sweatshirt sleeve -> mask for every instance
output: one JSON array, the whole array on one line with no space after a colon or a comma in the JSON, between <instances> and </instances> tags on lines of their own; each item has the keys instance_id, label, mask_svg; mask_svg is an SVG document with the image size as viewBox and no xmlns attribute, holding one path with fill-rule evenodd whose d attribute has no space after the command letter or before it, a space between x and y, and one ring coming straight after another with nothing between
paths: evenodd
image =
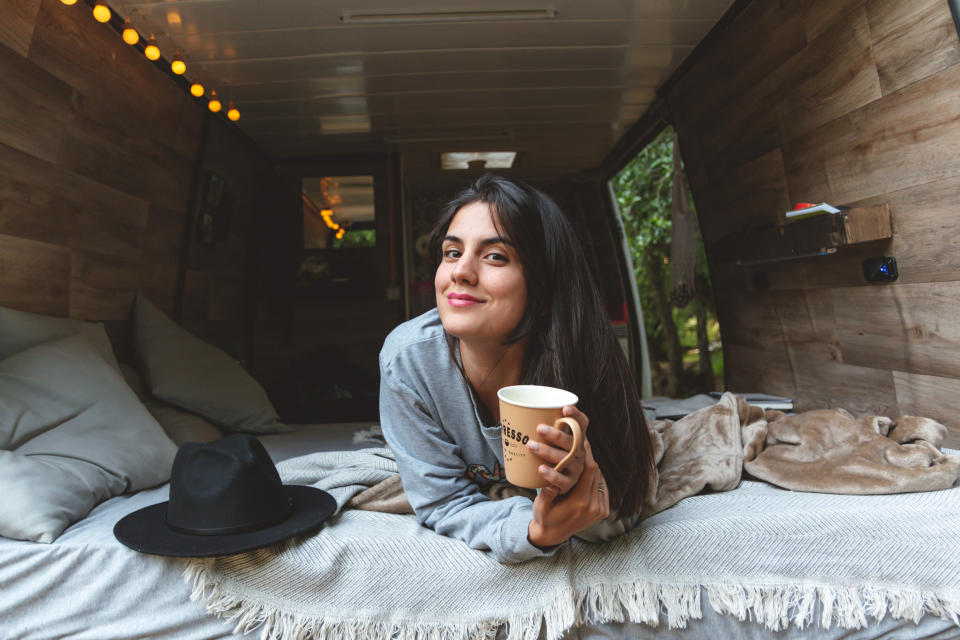
<instances>
[{"instance_id":1,"label":"sweatshirt sleeve","mask_svg":"<svg viewBox=\"0 0 960 640\"><path fill-rule=\"evenodd\" d=\"M528 526L532 516L532 504L529 499L519 496L503 500L492 500L481 492L478 486L465 476L466 464L461 456L460 448L433 416L427 404L414 389L403 383L389 365L381 364L380 414L382 429L388 444L395 454L406 496L421 523L442 535L462 540L472 548L489 552L501 563L514 563L552 554L556 549L543 550L530 543L527 537Z\"/></svg>"}]
</instances>

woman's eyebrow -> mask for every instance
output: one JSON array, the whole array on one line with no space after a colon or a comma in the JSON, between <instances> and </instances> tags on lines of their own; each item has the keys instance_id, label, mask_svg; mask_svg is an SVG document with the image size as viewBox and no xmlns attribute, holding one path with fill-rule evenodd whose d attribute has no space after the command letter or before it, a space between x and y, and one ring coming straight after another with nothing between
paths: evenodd
<instances>
[{"instance_id":1,"label":"woman's eyebrow","mask_svg":"<svg viewBox=\"0 0 960 640\"><path fill-rule=\"evenodd\" d=\"M515 248L515 244L509 239L503 236L491 236L493 237L486 238L480 241L480 245L485 246L495 244L504 244ZM444 242L451 242L460 244L464 244L463 240L457 236L451 235L446 235L444 238Z\"/></svg>"}]
</instances>

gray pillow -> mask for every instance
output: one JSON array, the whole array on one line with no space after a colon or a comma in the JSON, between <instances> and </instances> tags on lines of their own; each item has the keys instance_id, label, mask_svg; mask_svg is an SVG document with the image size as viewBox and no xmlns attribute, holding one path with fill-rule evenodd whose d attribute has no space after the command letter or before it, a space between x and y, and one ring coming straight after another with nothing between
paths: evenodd
<instances>
[{"instance_id":1,"label":"gray pillow","mask_svg":"<svg viewBox=\"0 0 960 640\"><path fill-rule=\"evenodd\" d=\"M101 354L107 363L119 372L119 366L103 324L37 314L0 307L0 360L39 344L78 333L83 333L88 336L91 342Z\"/></svg>"},{"instance_id":2,"label":"gray pillow","mask_svg":"<svg viewBox=\"0 0 960 640\"><path fill-rule=\"evenodd\" d=\"M131 365L121 364L120 368L126 382L175 444L180 445L186 442L210 442L224 436L221 431L201 416L183 410L151 397L140 374Z\"/></svg>"},{"instance_id":3,"label":"gray pillow","mask_svg":"<svg viewBox=\"0 0 960 640\"><path fill-rule=\"evenodd\" d=\"M140 370L153 396L181 408L204 417L227 430L251 433L270 433L291 431L281 423L274 407L263 388L246 372L238 362L219 349L200 340L172 321L138 292L134 303L133 322L134 347Z\"/></svg>"},{"instance_id":4,"label":"gray pillow","mask_svg":"<svg viewBox=\"0 0 960 640\"><path fill-rule=\"evenodd\" d=\"M120 376L106 361L86 335L79 334L34 346L0 362L0 485L4 494L0 500L0 536L50 543L70 524L85 516L97 503L117 495L157 485L168 480L176 447Z\"/></svg>"}]
</instances>

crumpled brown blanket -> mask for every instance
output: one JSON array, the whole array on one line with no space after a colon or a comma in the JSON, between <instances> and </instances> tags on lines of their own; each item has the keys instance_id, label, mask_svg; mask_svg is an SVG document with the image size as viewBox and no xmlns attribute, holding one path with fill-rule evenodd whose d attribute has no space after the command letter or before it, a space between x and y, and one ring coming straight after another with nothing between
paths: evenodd
<instances>
[{"instance_id":1,"label":"crumpled brown blanket","mask_svg":"<svg viewBox=\"0 0 960 640\"><path fill-rule=\"evenodd\" d=\"M926 417L902 416L895 420L881 416L855 417L844 409L813 410L790 416L778 411L765 411L728 392L715 405L698 410L676 421L654 421L649 425L657 468L641 518L653 515L705 490L726 491L738 487L744 471L752 477L794 491L864 495L942 490L954 486L960 475L960 458L939 451L947 432L945 426ZM411 513L398 474L366 490L349 501L347 507L395 513ZM528 492L505 483L496 483L486 489L491 498L498 499Z\"/></svg>"},{"instance_id":2,"label":"crumpled brown blanket","mask_svg":"<svg viewBox=\"0 0 960 640\"><path fill-rule=\"evenodd\" d=\"M715 405L701 409L677 421L654 421L650 426L658 472L642 516L652 515L706 489L723 492L737 487L744 471L753 477L790 490L842 494L881 494L941 490L955 485L960 474L960 458L939 451L947 432L943 425L925 417L901 416L895 420L881 416L855 417L844 409L813 410L789 416L779 411L765 411L728 392Z\"/></svg>"}]
</instances>

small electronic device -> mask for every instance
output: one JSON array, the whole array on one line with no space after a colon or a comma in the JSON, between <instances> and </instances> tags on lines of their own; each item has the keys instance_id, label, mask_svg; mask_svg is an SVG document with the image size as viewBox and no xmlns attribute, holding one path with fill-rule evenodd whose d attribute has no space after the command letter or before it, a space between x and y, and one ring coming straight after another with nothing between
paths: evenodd
<instances>
[{"instance_id":1,"label":"small electronic device","mask_svg":"<svg viewBox=\"0 0 960 640\"><path fill-rule=\"evenodd\" d=\"M899 275L896 258L889 255L889 257L869 258L863 261L862 266L865 279L870 283L885 282L891 282L897 280Z\"/></svg>"}]
</instances>

